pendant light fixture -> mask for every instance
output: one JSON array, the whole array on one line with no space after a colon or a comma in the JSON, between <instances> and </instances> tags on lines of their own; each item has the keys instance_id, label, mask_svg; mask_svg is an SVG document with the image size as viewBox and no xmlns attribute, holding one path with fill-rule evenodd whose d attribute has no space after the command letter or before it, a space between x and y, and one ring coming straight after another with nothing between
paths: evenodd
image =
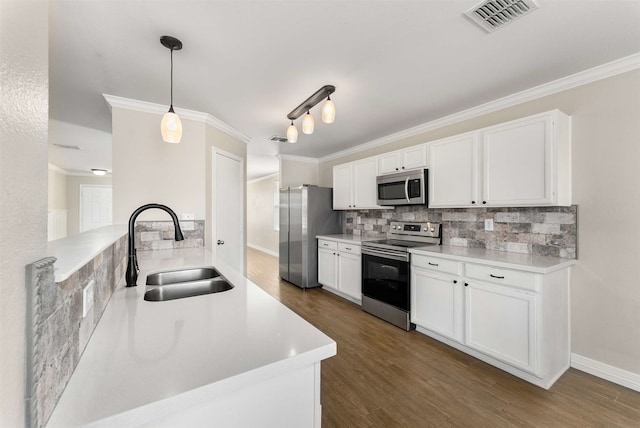
<instances>
[{"instance_id":1,"label":"pendant light fixture","mask_svg":"<svg viewBox=\"0 0 640 428\"><path fill-rule=\"evenodd\" d=\"M323 106L322 111L322 121L325 123L330 124L328 123L333 123L335 119L335 112L336 114L335 107L333 100L332 102L329 95Z\"/></svg>"},{"instance_id":2,"label":"pendant light fixture","mask_svg":"<svg viewBox=\"0 0 640 428\"><path fill-rule=\"evenodd\" d=\"M304 134L312 134L314 130L314 121L313 116L311 116L309 111L307 111L307 112L303 119L302 124L302 130Z\"/></svg>"},{"instance_id":3,"label":"pendant light fixture","mask_svg":"<svg viewBox=\"0 0 640 428\"><path fill-rule=\"evenodd\" d=\"M297 128L295 126L292 120L290 125L287 130L287 141L290 143L295 143L297 142L298 134Z\"/></svg>"},{"instance_id":4,"label":"pendant light fixture","mask_svg":"<svg viewBox=\"0 0 640 428\"><path fill-rule=\"evenodd\" d=\"M314 119L309 110L326 98L327 98L322 110L322 121L325 123L333 123L335 119L335 106L330 96L335 90L335 86L331 85L325 85L317 91L287 115L287 118L292 121L287 130L287 141L294 144L297 140L298 132L293 122L304 114L302 125L302 130L304 134L312 134L314 130Z\"/></svg>"},{"instance_id":5,"label":"pendant light fixture","mask_svg":"<svg viewBox=\"0 0 640 428\"><path fill-rule=\"evenodd\" d=\"M175 112L173 108L173 51L182 49L182 42L176 38L169 36L162 36L160 39L161 44L171 51L171 77L170 86L171 90L170 97L171 102L169 110L163 117L161 123L161 132L163 140L168 143L179 143L182 136L182 126L180 118Z\"/></svg>"}]
</instances>

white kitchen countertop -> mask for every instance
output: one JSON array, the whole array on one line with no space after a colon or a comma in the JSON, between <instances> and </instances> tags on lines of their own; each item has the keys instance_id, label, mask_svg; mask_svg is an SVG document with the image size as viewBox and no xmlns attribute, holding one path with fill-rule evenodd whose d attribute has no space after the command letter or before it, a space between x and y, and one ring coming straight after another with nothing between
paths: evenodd
<instances>
[{"instance_id":1,"label":"white kitchen countertop","mask_svg":"<svg viewBox=\"0 0 640 428\"><path fill-rule=\"evenodd\" d=\"M65 280L87 263L93 259L101 252L128 233L128 229L127 225L112 225L95 229L71 236L48 242L47 255L56 257L56 261L54 265L54 270L55 282L61 282Z\"/></svg>"},{"instance_id":2,"label":"white kitchen countertop","mask_svg":"<svg viewBox=\"0 0 640 428\"><path fill-rule=\"evenodd\" d=\"M358 244L364 241L382 239L386 236L365 236L349 234L333 234L331 235L317 235L316 238L319 239L324 239L329 240L351 244Z\"/></svg>"},{"instance_id":3,"label":"white kitchen countertop","mask_svg":"<svg viewBox=\"0 0 640 428\"><path fill-rule=\"evenodd\" d=\"M441 257L459 261L474 263L483 262L489 262L494 266L499 267L529 271L529 272L545 274L571 266L577 263L575 259L541 256L508 252L496 251L474 248L440 245L434 245L409 249L410 253Z\"/></svg>"},{"instance_id":4,"label":"white kitchen countertop","mask_svg":"<svg viewBox=\"0 0 640 428\"><path fill-rule=\"evenodd\" d=\"M229 266L215 259L210 252L202 248L152 251L138 251L140 270L138 286L115 291L84 352L48 424L52 427L93 426L119 426L144 423L200 403L220 397L247 386L307 366L336 354L336 343L331 339ZM143 300L147 273L176 267L214 265L236 287L225 292L163 302L148 302Z\"/></svg>"}]
</instances>

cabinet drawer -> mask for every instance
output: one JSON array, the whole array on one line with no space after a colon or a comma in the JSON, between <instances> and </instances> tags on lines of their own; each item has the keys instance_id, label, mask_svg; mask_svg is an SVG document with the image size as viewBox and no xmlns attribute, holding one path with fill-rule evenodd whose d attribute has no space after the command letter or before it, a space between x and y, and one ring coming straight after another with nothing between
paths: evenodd
<instances>
[{"instance_id":1,"label":"cabinet drawer","mask_svg":"<svg viewBox=\"0 0 640 428\"><path fill-rule=\"evenodd\" d=\"M537 280L537 275L533 273L493 267L491 266L479 265L467 263L465 266L465 276L471 278L494 283L507 285L533 291L538 291Z\"/></svg>"},{"instance_id":2,"label":"cabinet drawer","mask_svg":"<svg viewBox=\"0 0 640 428\"><path fill-rule=\"evenodd\" d=\"M422 268L428 269L440 272L444 272L453 274L458 275L460 271L459 270L461 263L456 261L428 256L415 254L411 254L411 263L416 266Z\"/></svg>"},{"instance_id":3,"label":"cabinet drawer","mask_svg":"<svg viewBox=\"0 0 640 428\"><path fill-rule=\"evenodd\" d=\"M360 255L361 253L361 246L359 245L350 244L342 243L338 243L338 250L342 252L351 253L351 254Z\"/></svg>"},{"instance_id":4,"label":"cabinet drawer","mask_svg":"<svg viewBox=\"0 0 640 428\"><path fill-rule=\"evenodd\" d=\"M320 248L333 249L333 250L337 249L337 243L338 242L320 239L318 241L318 247Z\"/></svg>"}]
</instances>

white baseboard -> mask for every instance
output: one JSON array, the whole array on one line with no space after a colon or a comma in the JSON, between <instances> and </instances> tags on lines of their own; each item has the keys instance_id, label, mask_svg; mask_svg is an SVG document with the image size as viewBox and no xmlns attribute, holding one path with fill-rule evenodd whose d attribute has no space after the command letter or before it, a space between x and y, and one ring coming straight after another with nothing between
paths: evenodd
<instances>
[{"instance_id":1,"label":"white baseboard","mask_svg":"<svg viewBox=\"0 0 640 428\"><path fill-rule=\"evenodd\" d=\"M247 244L248 248L249 247L265 253L273 256L277 258L278 256L279 258L279 253L260 246L254 244L248 243Z\"/></svg>"},{"instance_id":2,"label":"white baseboard","mask_svg":"<svg viewBox=\"0 0 640 428\"><path fill-rule=\"evenodd\" d=\"M638 374L615 367L586 357L573 353L571 355L571 367L631 389L640 392L640 374Z\"/></svg>"}]
</instances>

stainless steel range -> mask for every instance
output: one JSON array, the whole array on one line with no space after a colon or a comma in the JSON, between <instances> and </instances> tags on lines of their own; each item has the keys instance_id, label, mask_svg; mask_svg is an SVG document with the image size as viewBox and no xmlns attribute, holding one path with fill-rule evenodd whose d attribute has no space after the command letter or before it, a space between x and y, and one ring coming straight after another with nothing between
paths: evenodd
<instances>
[{"instance_id":1,"label":"stainless steel range","mask_svg":"<svg viewBox=\"0 0 640 428\"><path fill-rule=\"evenodd\" d=\"M410 253L407 251L411 248L441 244L442 225L434 223L414 223L392 222L386 240L362 241L362 309L374 315L408 331L416 327L410 321Z\"/></svg>"}]
</instances>

